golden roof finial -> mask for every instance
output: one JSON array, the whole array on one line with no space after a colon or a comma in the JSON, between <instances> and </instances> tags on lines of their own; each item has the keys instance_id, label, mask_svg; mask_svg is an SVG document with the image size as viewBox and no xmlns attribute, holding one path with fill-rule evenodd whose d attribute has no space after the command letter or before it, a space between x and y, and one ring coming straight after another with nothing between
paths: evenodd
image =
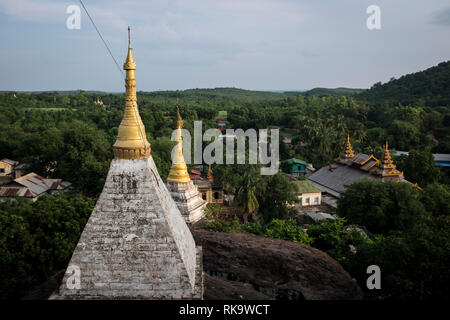
<instances>
[{"instance_id":1,"label":"golden roof finial","mask_svg":"<svg viewBox=\"0 0 450 320\"><path fill-rule=\"evenodd\" d=\"M349 137L349 133L348 132L347 142L344 154L344 158L353 158L355 156L351 145Z\"/></svg>"},{"instance_id":2,"label":"golden roof finial","mask_svg":"<svg viewBox=\"0 0 450 320\"><path fill-rule=\"evenodd\" d=\"M207 179L209 180L213 180L212 169L210 164L208 168Z\"/></svg>"},{"instance_id":3,"label":"golden roof finial","mask_svg":"<svg viewBox=\"0 0 450 320\"><path fill-rule=\"evenodd\" d=\"M128 26L128 40L129 38L128 54L123 67L126 71L125 86L126 90L125 107L123 118L119 126L117 139L113 146L114 154L116 158L127 159L141 159L150 157L150 143L147 141L145 128L140 117L137 104L136 89L136 81L134 71L136 67L131 51L130 28Z\"/></svg>"},{"instance_id":4,"label":"golden roof finial","mask_svg":"<svg viewBox=\"0 0 450 320\"><path fill-rule=\"evenodd\" d=\"M394 164L389 151L388 146L388 141L386 138L385 150L383 155L382 168L382 169L386 170L387 169L391 170L396 168L395 164Z\"/></svg>"},{"instance_id":5,"label":"golden roof finial","mask_svg":"<svg viewBox=\"0 0 450 320\"><path fill-rule=\"evenodd\" d=\"M130 27L128 27L128 52L126 60L123 67L125 71L126 70L136 70L136 64L134 60L132 55L131 40L130 31ZM127 75L128 77L128 74Z\"/></svg>"},{"instance_id":6,"label":"golden roof finial","mask_svg":"<svg viewBox=\"0 0 450 320\"><path fill-rule=\"evenodd\" d=\"M128 28L128 40L129 44L128 48L131 49L131 35L130 37L131 30L130 32L131 29L129 25Z\"/></svg>"},{"instance_id":7,"label":"golden roof finial","mask_svg":"<svg viewBox=\"0 0 450 320\"><path fill-rule=\"evenodd\" d=\"M389 163L389 164L393 162L391 158L391 157L388 147L388 140L386 140L385 149L383 157L383 163Z\"/></svg>"},{"instance_id":8,"label":"golden roof finial","mask_svg":"<svg viewBox=\"0 0 450 320\"><path fill-rule=\"evenodd\" d=\"M177 110L176 117L174 123L176 131L176 144L174 148L174 152L173 157L172 164L167 181L171 182L184 183L192 181L189 176L183 154L181 129L183 125L183 121L180 115L178 105L178 97L177 100Z\"/></svg>"},{"instance_id":9,"label":"golden roof finial","mask_svg":"<svg viewBox=\"0 0 450 320\"><path fill-rule=\"evenodd\" d=\"M178 129L182 128L183 124L183 121L179 112L178 98L177 96L176 105L177 110L175 119L174 124L175 128Z\"/></svg>"},{"instance_id":10,"label":"golden roof finial","mask_svg":"<svg viewBox=\"0 0 450 320\"><path fill-rule=\"evenodd\" d=\"M391 157L388 147L388 140L386 139L385 149L382 162L379 164L380 172L381 176L384 178L397 179L397 181L400 181L404 179L403 172L398 171Z\"/></svg>"}]
</instances>

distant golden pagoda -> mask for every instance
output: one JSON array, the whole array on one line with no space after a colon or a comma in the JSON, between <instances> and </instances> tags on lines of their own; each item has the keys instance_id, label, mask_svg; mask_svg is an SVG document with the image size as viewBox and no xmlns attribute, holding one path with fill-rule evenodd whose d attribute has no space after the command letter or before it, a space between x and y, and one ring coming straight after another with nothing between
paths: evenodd
<instances>
[{"instance_id":1,"label":"distant golden pagoda","mask_svg":"<svg viewBox=\"0 0 450 320\"><path fill-rule=\"evenodd\" d=\"M167 181L172 182L187 182L191 181L188 172L186 164L184 159L182 145L182 137L181 130L183 125L183 121L180 115L178 105L178 97L177 99L177 108L176 117L174 123L176 131L176 140L175 152L174 152L172 164Z\"/></svg>"},{"instance_id":2,"label":"distant golden pagoda","mask_svg":"<svg viewBox=\"0 0 450 320\"><path fill-rule=\"evenodd\" d=\"M125 86L126 90L125 107L123 118L118 129L118 134L117 139L113 146L115 158L126 159L141 159L148 158L151 152L150 143L147 141L145 128L140 117L138 109L136 93L136 81L135 76L136 64L133 58L130 37L130 28L128 28L128 35L129 39L128 54L123 67L126 71Z\"/></svg>"},{"instance_id":3,"label":"distant golden pagoda","mask_svg":"<svg viewBox=\"0 0 450 320\"><path fill-rule=\"evenodd\" d=\"M103 106L104 105L102 100L98 97L97 98L94 102L95 105L98 105Z\"/></svg>"},{"instance_id":4,"label":"distant golden pagoda","mask_svg":"<svg viewBox=\"0 0 450 320\"><path fill-rule=\"evenodd\" d=\"M354 158L355 156L355 155L352 148L349 138L349 134L348 133L346 148L345 146L344 157L345 159Z\"/></svg>"}]
</instances>

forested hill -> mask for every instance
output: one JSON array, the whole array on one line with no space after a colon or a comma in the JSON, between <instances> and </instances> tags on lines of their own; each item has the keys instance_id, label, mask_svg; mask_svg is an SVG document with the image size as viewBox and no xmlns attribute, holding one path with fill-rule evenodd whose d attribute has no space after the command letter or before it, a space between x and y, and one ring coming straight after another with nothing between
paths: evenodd
<instances>
[{"instance_id":1,"label":"forested hill","mask_svg":"<svg viewBox=\"0 0 450 320\"><path fill-rule=\"evenodd\" d=\"M181 99L186 100L206 100L210 99L217 100L246 101L271 100L277 100L293 95L288 93L265 91L255 91L236 88L220 88L202 89L196 88L198 89L178 90L149 92L139 91L138 95L146 96L152 98L176 98L177 96Z\"/></svg>"},{"instance_id":2,"label":"forested hill","mask_svg":"<svg viewBox=\"0 0 450 320\"><path fill-rule=\"evenodd\" d=\"M345 96L351 96L362 92L365 89L345 88L341 87L333 89L327 88L323 88L317 87L319 88L314 88L306 92L305 91L305 95L316 96L334 96L338 97Z\"/></svg>"},{"instance_id":3,"label":"forested hill","mask_svg":"<svg viewBox=\"0 0 450 320\"><path fill-rule=\"evenodd\" d=\"M382 84L380 82L376 83L369 89L357 95L356 98L364 99L371 103L375 103L386 102L395 104L400 103L404 105L411 104L419 104L433 107L440 106L446 106L450 105L450 60L439 64L426 70L406 75L398 79L393 79L386 83Z\"/></svg>"},{"instance_id":4,"label":"forested hill","mask_svg":"<svg viewBox=\"0 0 450 320\"><path fill-rule=\"evenodd\" d=\"M137 91L138 96L144 96L149 98L164 99L168 98L173 100L177 97L186 101L192 100L196 101L211 100L217 101L217 100L240 101L238 102L246 101L250 102L255 101L279 100L288 97L297 96L302 92L298 91L262 91L248 90L230 87L224 87L220 88L198 88L182 90L148 91ZM109 92L94 90L76 90L54 91L19 91L16 93L28 94L50 102L54 97L56 95L64 96L65 95L77 95L81 92L84 94L103 96L111 95L123 95L125 92ZM12 91L4 91L0 90L0 94L5 94L12 93Z\"/></svg>"}]
</instances>

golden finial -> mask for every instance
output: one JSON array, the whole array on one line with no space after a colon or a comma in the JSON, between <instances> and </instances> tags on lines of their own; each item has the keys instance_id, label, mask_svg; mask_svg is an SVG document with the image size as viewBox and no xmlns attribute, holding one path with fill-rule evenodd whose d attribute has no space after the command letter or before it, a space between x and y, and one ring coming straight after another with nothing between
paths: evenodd
<instances>
[{"instance_id":1,"label":"golden finial","mask_svg":"<svg viewBox=\"0 0 450 320\"><path fill-rule=\"evenodd\" d=\"M209 180L213 180L212 169L210 164L208 168L207 179Z\"/></svg>"},{"instance_id":2,"label":"golden finial","mask_svg":"<svg viewBox=\"0 0 450 320\"><path fill-rule=\"evenodd\" d=\"M128 48L131 49L131 35L130 37L131 29L129 25L128 28Z\"/></svg>"},{"instance_id":3,"label":"golden finial","mask_svg":"<svg viewBox=\"0 0 450 320\"><path fill-rule=\"evenodd\" d=\"M176 117L174 123L176 131L177 136L176 137L176 144L173 156L172 164L167 181L171 182L184 183L192 181L189 176L183 154L181 129L183 124L183 121L181 117L179 112L178 101L178 96L177 98L177 110Z\"/></svg>"},{"instance_id":4,"label":"golden finial","mask_svg":"<svg viewBox=\"0 0 450 320\"><path fill-rule=\"evenodd\" d=\"M393 174L390 174L394 169L396 169L396 165L394 164L389 151L388 146L388 140L386 140L385 149L383 156L383 158L381 168L384 170L388 170L389 172L390 176L391 175ZM399 174L401 173L396 170L395 171L395 172ZM385 173L384 171L383 175L387 175L386 171Z\"/></svg>"},{"instance_id":5,"label":"golden finial","mask_svg":"<svg viewBox=\"0 0 450 320\"><path fill-rule=\"evenodd\" d=\"M385 149L383 157L383 163L386 164L392 164L393 162L391 158L391 157L388 147L388 140L386 140Z\"/></svg>"},{"instance_id":6,"label":"golden finial","mask_svg":"<svg viewBox=\"0 0 450 320\"><path fill-rule=\"evenodd\" d=\"M347 142L344 154L344 158L353 158L355 156L351 145L349 137L349 133L348 132Z\"/></svg>"},{"instance_id":7,"label":"golden finial","mask_svg":"<svg viewBox=\"0 0 450 320\"><path fill-rule=\"evenodd\" d=\"M136 70L136 63L135 63L132 55L131 40L130 31L130 27L128 27L128 52L126 60L123 67L125 71L126 70ZM128 74L127 75L128 77Z\"/></svg>"},{"instance_id":8,"label":"golden finial","mask_svg":"<svg viewBox=\"0 0 450 320\"><path fill-rule=\"evenodd\" d=\"M128 40L129 38L128 54L123 67L126 71L125 86L126 90L125 107L123 118L119 126L117 139L113 146L114 154L116 158L127 159L141 159L149 157L151 151L149 142L147 141L145 128L140 117L137 104L136 89L136 81L134 71L136 67L131 51L130 28L128 26Z\"/></svg>"},{"instance_id":9,"label":"golden finial","mask_svg":"<svg viewBox=\"0 0 450 320\"><path fill-rule=\"evenodd\" d=\"M178 98L177 96L176 102L176 106L177 110L175 119L174 124L175 128L178 129L182 128L183 124L183 121L179 112Z\"/></svg>"}]
</instances>

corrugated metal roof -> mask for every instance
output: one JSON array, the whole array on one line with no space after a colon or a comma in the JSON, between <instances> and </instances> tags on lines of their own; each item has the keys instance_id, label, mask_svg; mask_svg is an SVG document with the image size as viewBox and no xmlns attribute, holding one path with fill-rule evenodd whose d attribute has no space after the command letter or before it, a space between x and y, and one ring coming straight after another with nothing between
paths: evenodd
<instances>
[{"instance_id":1,"label":"corrugated metal roof","mask_svg":"<svg viewBox=\"0 0 450 320\"><path fill-rule=\"evenodd\" d=\"M445 154L435 153L434 155L433 153L434 161L437 162L450 162L450 154ZM393 154L396 155L408 155L409 153L410 152L401 151L397 151Z\"/></svg>"},{"instance_id":2,"label":"corrugated metal roof","mask_svg":"<svg viewBox=\"0 0 450 320\"><path fill-rule=\"evenodd\" d=\"M314 193L321 192L322 190L311 183L311 181L305 180L294 181L298 187L298 192L301 193Z\"/></svg>"},{"instance_id":3,"label":"corrugated metal roof","mask_svg":"<svg viewBox=\"0 0 450 320\"><path fill-rule=\"evenodd\" d=\"M23 197L35 197L40 195L50 190L62 190L66 188L72 184L68 182L64 182L60 179L46 179L40 176L35 173L30 173L12 181L1 188L0 195L2 197L18 196Z\"/></svg>"},{"instance_id":4,"label":"corrugated metal roof","mask_svg":"<svg viewBox=\"0 0 450 320\"><path fill-rule=\"evenodd\" d=\"M30 167L30 165L26 163L22 163L18 165L15 167L15 170L19 170L26 169Z\"/></svg>"},{"instance_id":5,"label":"corrugated metal roof","mask_svg":"<svg viewBox=\"0 0 450 320\"><path fill-rule=\"evenodd\" d=\"M289 159L282 162L286 162L290 164L295 164L293 163L298 164L296 163L307 165L307 162L303 160L295 158L290 158L292 159Z\"/></svg>"},{"instance_id":6,"label":"corrugated metal roof","mask_svg":"<svg viewBox=\"0 0 450 320\"><path fill-rule=\"evenodd\" d=\"M33 193L38 195L45 192L49 189L49 187L46 182L46 179L40 176L35 173L30 173L26 175L25 175L14 180L16 182L30 189Z\"/></svg>"},{"instance_id":7,"label":"corrugated metal roof","mask_svg":"<svg viewBox=\"0 0 450 320\"><path fill-rule=\"evenodd\" d=\"M5 197L12 196L16 195L20 188L11 188L1 187L0 190L0 196Z\"/></svg>"},{"instance_id":8,"label":"corrugated metal roof","mask_svg":"<svg viewBox=\"0 0 450 320\"><path fill-rule=\"evenodd\" d=\"M4 162L8 164L13 166L18 164L19 162L9 159L5 158L1 160L0 161L0 162Z\"/></svg>"},{"instance_id":9,"label":"corrugated metal roof","mask_svg":"<svg viewBox=\"0 0 450 320\"><path fill-rule=\"evenodd\" d=\"M312 184L318 187L323 191L321 192L325 192L333 196L334 197L338 198L340 197L340 193L320 184L313 181L311 181Z\"/></svg>"},{"instance_id":10,"label":"corrugated metal roof","mask_svg":"<svg viewBox=\"0 0 450 320\"><path fill-rule=\"evenodd\" d=\"M309 211L305 213L316 222L325 219L329 219L334 220L335 218L335 217L327 213L320 212L314 211Z\"/></svg>"},{"instance_id":11,"label":"corrugated metal roof","mask_svg":"<svg viewBox=\"0 0 450 320\"><path fill-rule=\"evenodd\" d=\"M442 154L436 153L438 154L433 154L434 158L435 161L438 162L450 162L450 154Z\"/></svg>"},{"instance_id":12,"label":"corrugated metal roof","mask_svg":"<svg viewBox=\"0 0 450 320\"><path fill-rule=\"evenodd\" d=\"M368 155L360 153L355 156L355 157L351 159L353 163L355 163L360 165L366 161L372 156Z\"/></svg>"},{"instance_id":13,"label":"corrugated metal roof","mask_svg":"<svg viewBox=\"0 0 450 320\"><path fill-rule=\"evenodd\" d=\"M371 160L370 160L362 166L361 165L360 169L367 171L371 169L375 164L376 166L377 161Z\"/></svg>"},{"instance_id":14,"label":"corrugated metal roof","mask_svg":"<svg viewBox=\"0 0 450 320\"><path fill-rule=\"evenodd\" d=\"M372 179L377 178L369 172L363 171L359 169L336 163L334 163L330 171L330 167L324 167L310 175L307 179L317 184L325 187L339 193L344 192L346 188L346 186L350 185L359 179L370 178Z\"/></svg>"},{"instance_id":15,"label":"corrugated metal roof","mask_svg":"<svg viewBox=\"0 0 450 320\"><path fill-rule=\"evenodd\" d=\"M1 187L0 190L0 197L15 197L13 196L24 197L33 198L37 196L36 194L35 194L27 188L25 187Z\"/></svg>"}]
</instances>

